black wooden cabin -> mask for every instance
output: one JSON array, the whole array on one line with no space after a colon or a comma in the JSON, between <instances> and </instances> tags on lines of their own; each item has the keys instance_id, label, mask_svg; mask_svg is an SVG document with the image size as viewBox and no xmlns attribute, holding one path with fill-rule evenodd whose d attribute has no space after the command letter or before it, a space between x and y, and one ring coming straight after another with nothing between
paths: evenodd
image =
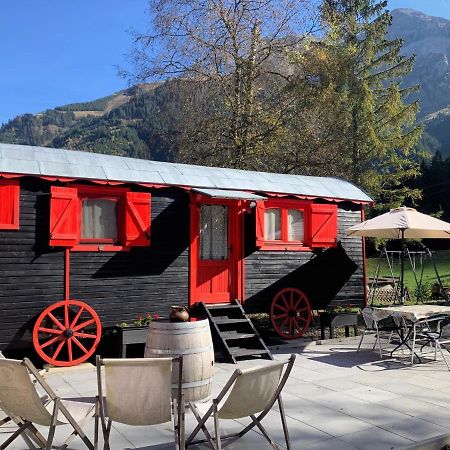
<instances>
[{"instance_id":1,"label":"black wooden cabin","mask_svg":"<svg viewBox=\"0 0 450 450\"><path fill-rule=\"evenodd\" d=\"M198 303L228 303L238 298L248 311L268 311L273 297L287 279L309 261L313 254L336 246L338 240L358 268L332 300L333 304L363 305L365 298L363 244L361 238L345 236L345 229L363 220L363 206L372 200L353 184L337 179L275 174L157 162L67 150L0 144L0 350L9 350L30 344L32 331L37 318L46 307L62 300L75 299L90 305L98 314L104 329L148 312L167 316L170 305L192 306ZM315 283L325 283L334 271L333 267L319 275Z\"/></svg>"}]
</instances>

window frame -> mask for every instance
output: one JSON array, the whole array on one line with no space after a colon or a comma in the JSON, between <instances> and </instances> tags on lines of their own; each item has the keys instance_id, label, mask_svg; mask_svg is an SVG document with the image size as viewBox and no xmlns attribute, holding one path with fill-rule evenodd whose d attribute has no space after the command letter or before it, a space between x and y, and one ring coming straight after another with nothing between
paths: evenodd
<instances>
[{"instance_id":1,"label":"window frame","mask_svg":"<svg viewBox=\"0 0 450 450\"><path fill-rule=\"evenodd\" d=\"M262 214L264 215L266 210L273 209L281 209L280 219L281 235L281 240L269 240L265 238L264 234L261 236L257 236L257 246L261 250L287 250L310 251L311 249L309 239L309 230L310 214L309 214L311 202L301 200L283 199L268 199L262 202L263 208ZM297 240L288 240L288 210L295 210L303 212L304 226L304 237L303 241ZM256 221L260 220L257 213ZM265 231L263 227L263 233Z\"/></svg>"},{"instance_id":2,"label":"window frame","mask_svg":"<svg viewBox=\"0 0 450 450\"><path fill-rule=\"evenodd\" d=\"M312 200L304 200L288 198L270 198L265 201L258 201L255 210L256 247L260 250L289 251L312 251L316 248L326 248L335 247L337 244L339 225L338 224L338 208L337 204L332 202L316 203ZM265 220L265 210L271 208L277 208L281 209L281 240L266 240L264 236ZM295 210L302 211L304 219L304 237L303 241L288 241L288 210Z\"/></svg>"},{"instance_id":3,"label":"window frame","mask_svg":"<svg viewBox=\"0 0 450 450\"><path fill-rule=\"evenodd\" d=\"M122 244L125 240L124 219L124 210L125 206L124 195L131 190L128 188L114 188L94 187L79 185L70 185L77 189L78 205L77 204L78 216L78 235L77 244L71 249L74 251L108 251L112 252L121 251L129 251L131 248ZM117 200L117 240L115 243L113 239L87 238L82 238L82 212L83 200L87 198L98 199Z\"/></svg>"}]
</instances>

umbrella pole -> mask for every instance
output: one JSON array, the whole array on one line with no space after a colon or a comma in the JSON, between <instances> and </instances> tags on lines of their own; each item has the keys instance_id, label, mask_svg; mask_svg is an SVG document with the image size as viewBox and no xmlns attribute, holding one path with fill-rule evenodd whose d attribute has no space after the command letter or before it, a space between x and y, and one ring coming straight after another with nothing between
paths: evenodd
<instances>
[{"instance_id":1,"label":"umbrella pole","mask_svg":"<svg viewBox=\"0 0 450 450\"><path fill-rule=\"evenodd\" d=\"M401 270L400 277L400 304L404 304L405 297L404 276L404 271L405 249L405 241L404 234L405 230L403 228L401 231L402 235L401 236L401 265L400 272Z\"/></svg>"}]
</instances>

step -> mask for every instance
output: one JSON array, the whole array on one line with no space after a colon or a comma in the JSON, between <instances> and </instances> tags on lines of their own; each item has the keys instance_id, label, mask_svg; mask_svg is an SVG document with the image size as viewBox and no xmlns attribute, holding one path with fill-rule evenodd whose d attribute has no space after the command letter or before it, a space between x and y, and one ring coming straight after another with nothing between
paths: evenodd
<instances>
[{"instance_id":1,"label":"step","mask_svg":"<svg viewBox=\"0 0 450 450\"><path fill-rule=\"evenodd\" d=\"M227 304L217 304L213 306L209 305L207 305L207 309L211 311L212 310L232 309L240 309L240 307L239 305Z\"/></svg>"},{"instance_id":2,"label":"step","mask_svg":"<svg viewBox=\"0 0 450 450\"><path fill-rule=\"evenodd\" d=\"M227 340L238 339L244 339L255 338L257 334L253 333L240 333L236 331L223 331L225 332L221 332L221 336L225 339Z\"/></svg>"},{"instance_id":3,"label":"step","mask_svg":"<svg viewBox=\"0 0 450 450\"><path fill-rule=\"evenodd\" d=\"M224 324L243 323L248 323L248 319L242 319L223 317L215 317L213 316L212 318L215 324L220 325Z\"/></svg>"},{"instance_id":4,"label":"step","mask_svg":"<svg viewBox=\"0 0 450 450\"><path fill-rule=\"evenodd\" d=\"M253 355L263 355L265 354L270 355L270 354L267 350L261 349L247 349L239 347L230 347L230 351L234 357L248 356Z\"/></svg>"}]
</instances>

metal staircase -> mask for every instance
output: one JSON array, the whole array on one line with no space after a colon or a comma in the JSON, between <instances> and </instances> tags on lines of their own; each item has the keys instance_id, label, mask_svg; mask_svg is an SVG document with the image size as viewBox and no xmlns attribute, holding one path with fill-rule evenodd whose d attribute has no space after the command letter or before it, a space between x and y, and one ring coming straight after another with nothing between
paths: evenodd
<instances>
[{"instance_id":1,"label":"metal staircase","mask_svg":"<svg viewBox=\"0 0 450 450\"><path fill-rule=\"evenodd\" d=\"M244 359L260 358L267 359L273 359L269 350L262 340L258 332L251 321L246 315L239 301L235 300L230 304L206 304L201 302L199 305L201 311L208 319L210 323L215 349L220 351L227 360L234 363Z\"/></svg>"}]
</instances>

